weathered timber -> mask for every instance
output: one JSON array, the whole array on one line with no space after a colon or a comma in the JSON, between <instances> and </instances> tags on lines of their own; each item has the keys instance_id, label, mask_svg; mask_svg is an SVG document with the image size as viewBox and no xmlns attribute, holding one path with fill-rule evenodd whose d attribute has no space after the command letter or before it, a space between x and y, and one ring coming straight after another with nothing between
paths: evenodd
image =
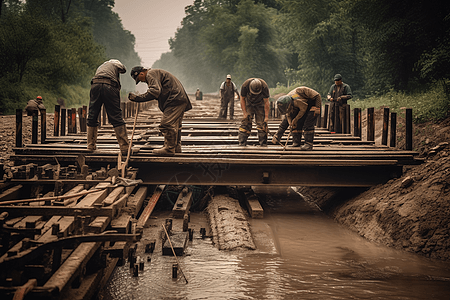
<instances>
[{"instance_id":1,"label":"weathered timber","mask_svg":"<svg viewBox=\"0 0 450 300\"><path fill-rule=\"evenodd\" d=\"M181 219L189 210L192 203L192 190L187 189L189 188L184 188L180 194L179 195L176 201L172 210L172 214L174 218L176 218Z\"/></svg>"},{"instance_id":2,"label":"weathered timber","mask_svg":"<svg viewBox=\"0 0 450 300\"><path fill-rule=\"evenodd\" d=\"M264 211L256 195L252 194L245 197L245 201L247 206L248 212L249 210L250 215L253 219L260 218L264 218Z\"/></svg>"},{"instance_id":3,"label":"weathered timber","mask_svg":"<svg viewBox=\"0 0 450 300\"><path fill-rule=\"evenodd\" d=\"M169 243L169 239L166 239L162 249L162 254L165 255L172 256L174 250L175 254L175 255L180 256L184 254L184 251L186 247L188 239L188 233L186 232L173 232L170 236L170 241ZM173 252L171 247L171 246L173 247Z\"/></svg>"},{"instance_id":4,"label":"weathered timber","mask_svg":"<svg viewBox=\"0 0 450 300\"><path fill-rule=\"evenodd\" d=\"M140 216L136 225L136 226L138 230L142 230L145 226L154 208L162 193L165 188L165 185L161 185L157 186L152 196L149 200L146 207L144 209Z\"/></svg>"}]
</instances>

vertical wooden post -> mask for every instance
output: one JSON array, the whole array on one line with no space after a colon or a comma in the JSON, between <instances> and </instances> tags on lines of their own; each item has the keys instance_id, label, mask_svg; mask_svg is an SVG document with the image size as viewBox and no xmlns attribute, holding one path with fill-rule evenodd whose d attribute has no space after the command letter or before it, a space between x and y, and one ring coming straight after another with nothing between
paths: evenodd
<instances>
[{"instance_id":1,"label":"vertical wooden post","mask_svg":"<svg viewBox=\"0 0 450 300\"><path fill-rule=\"evenodd\" d=\"M396 147L396 132L397 118L397 114L395 113L391 113L391 119L390 136L390 147Z\"/></svg>"},{"instance_id":2,"label":"vertical wooden post","mask_svg":"<svg viewBox=\"0 0 450 300\"><path fill-rule=\"evenodd\" d=\"M382 145L387 145L388 137L389 118L389 114L390 112L389 108L384 108L383 111L383 120L382 139Z\"/></svg>"},{"instance_id":3,"label":"vertical wooden post","mask_svg":"<svg viewBox=\"0 0 450 300\"><path fill-rule=\"evenodd\" d=\"M77 110L76 108L72 108L72 116L71 120L72 124L72 133L77 133Z\"/></svg>"},{"instance_id":4,"label":"vertical wooden post","mask_svg":"<svg viewBox=\"0 0 450 300\"><path fill-rule=\"evenodd\" d=\"M328 128L328 120L329 108L329 104L325 104L324 110L323 121L322 127L324 128Z\"/></svg>"},{"instance_id":5,"label":"vertical wooden post","mask_svg":"<svg viewBox=\"0 0 450 300\"><path fill-rule=\"evenodd\" d=\"M375 134L374 109L373 107L367 109L367 140L370 141L374 141L375 139Z\"/></svg>"},{"instance_id":6,"label":"vertical wooden post","mask_svg":"<svg viewBox=\"0 0 450 300\"><path fill-rule=\"evenodd\" d=\"M60 105L55 105L54 118L54 136L59 136L60 117Z\"/></svg>"},{"instance_id":7,"label":"vertical wooden post","mask_svg":"<svg viewBox=\"0 0 450 300\"><path fill-rule=\"evenodd\" d=\"M45 143L46 139L46 109L42 109L41 112L41 144Z\"/></svg>"},{"instance_id":8,"label":"vertical wooden post","mask_svg":"<svg viewBox=\"0 0 450 300\"><path fill-rule=\"evenodd\" d=\"M61 111L61 136L65 136L66 134L66 114L67 110L64 108L62 108Z\"/></svg>"},{"instance_id":9,"label":"vertical wooden post","mask_svg":"<svg viewBox=\"0 0 450 300\"><path fill-rule=\"evenodd\" d=\"M72 109L67 109L67 127L68 129L67 132L69 136L72 132L73 134L72 121Z\"/></svg>"},{"instance_id":10,"label":"vertical wooden post","mask_svg":"<svg viewBox=\"0 0 450 300\"><path fill-rule=\"evenodd\" d=\"M347 114L346 105L342 105L341 109L343 110L342 118L341 123L341 133L345 134L346 132L347 134Z\"/></svg>"},{"instance_id":11,"label":"vertical wooden post","mask_svg":"<svg viewBox=\"0 0 450 300\"><path fill-rule=\"evenodd\" d=\"M412 110L411 108L407 108L405 114L406 112L406 117L405 115L406 121L406 134L405 132L406 140L406 150L412 150L413 148L413 140L412 136L413 132L412 119Z\"/></svg>"},{"instance_id":12,"label":"vertical wooden post","mask_svg":"<svg viewBox=\"0 0 450 300\"><path fill-rule=\"evenodd\" d=\"M351 134L351 110L350 105L347 105L346 107L347 119L346 117L347 128L347 132L345 133L350 134Z\"/></svg>"},{"instance_id":13,"label":"vertical wooden post","mask_svg":"<svg viewBox=\"0 0 450 300\"><path fill-rule=\"evenodd\" d=\"M38 110L33 110L32 115L32 144L37 144L38 140Z\"/></svg>"},{"instance_id":14,"label":"vertical wooden post","mask_svg":"<svg viewBox=\"0 0 450 300\"><path fill-rule=\"evenodd\" d=\"M362 134L361 125L361 109L359 108L355 108L354 111L354 136L357 137L361 138L361 132Z\"/></svg>"},{"instance_id":15,"label":"vertical wooden post","mask_svg":"<svg viewBox=\"0 0 450 300\"><path fill-rule=\"evenodd\" d=\"M87 106L83 106L82 108L82 112L81 116L82 114L83 124L83 132L87 132Z\"/></svg>"},{"instance_id":16,"label":"vertical wooden post","mask_svg":"<svg viewBox=\"0 0 450 300\"><path fill-rule=\"evenodd\" d=\"M22 109L16 109L16 141L15 146L19 148L23 146L22 139L22 127L23 121L22 119L23 113Z\"/></svg>"},{"instance_id":17,"label":"vertical wooden post","mask_svg":"<svg viewBox=\"0 0 450 300\"><path fill-rule=\"evenodd\" d=\"M80 133L82 132L86 132L83 129L83 124L82 111L82 107L79 107L77 110L79 123L80 129Z\"/></svg>"}]
</instances>

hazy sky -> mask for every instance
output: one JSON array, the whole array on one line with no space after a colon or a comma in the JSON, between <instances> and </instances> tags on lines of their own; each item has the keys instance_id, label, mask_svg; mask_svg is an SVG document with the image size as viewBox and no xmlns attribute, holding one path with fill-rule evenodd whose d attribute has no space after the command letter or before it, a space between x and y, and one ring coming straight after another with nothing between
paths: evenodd
<instances>
[{"instance_id":1,"label":"hazy sky","mask_svg":"<svg viewBox=\"0 0 450 300\"><path fill-rule=\"evenodd\" d=\"M154 62L160 58L161 54L170 51L168 42L169 38L174 37L177 28L181 26L181 22L185 15L184 8L189 5L193 4L194 0L115 0L115 6L113 11L117 13L121 19L125 29L130 31L135 36L136 40L135 49L142 61L143 66L147 67L151 67Z\"/></svg>"}]
</instances>

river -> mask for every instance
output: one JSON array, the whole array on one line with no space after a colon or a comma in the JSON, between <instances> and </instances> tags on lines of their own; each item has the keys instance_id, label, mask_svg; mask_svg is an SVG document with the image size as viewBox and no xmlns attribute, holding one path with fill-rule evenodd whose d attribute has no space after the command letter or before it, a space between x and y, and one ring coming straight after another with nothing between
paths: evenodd
<instances>
[{"instance_id":1,"label":"river","mask_svg":"<svg viewBox=\"0 0 450 300\"><path fill-rule=\"evenodd\" d=\"M224 252L216 249L209 238L202 239L197 230L184 256L179 258L182 271L188 280L187 284L180 273L177 279L171 279L174 257L162 255L156 251L151 256L151 263L146 263L144 269L137 277L133 277L128 264L116 268L109 283L99 298L104 300L127 299L139 300L148 299L450 299L450 263L428 259L414 254L390 248L370 242L340 225L323 213L316 207L305 202L299 195L289 188L255 188L256 192L264 196L264 219L251 219L250 224L258 250ZM198 220L204 218L201 213L191 215Z\"/></svg>"}]
</instances>

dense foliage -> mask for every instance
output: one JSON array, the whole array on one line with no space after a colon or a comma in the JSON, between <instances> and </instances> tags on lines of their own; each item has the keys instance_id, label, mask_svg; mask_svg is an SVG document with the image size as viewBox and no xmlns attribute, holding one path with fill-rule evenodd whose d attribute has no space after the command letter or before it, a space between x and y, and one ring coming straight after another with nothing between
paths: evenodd
<instances>
[{"instance_id":1,"label":"dense foliage","mask_svg":"<svg viewBox=\"0 0 450 300\"><path fill-rule=\"evenodd\" d=\"M49 113L53 110L58 98L64 99L66 107L76 107L88 104L90 81L99 65L110 58L118 58L130 69L135 65L140 63L140 59L134 50L135 38L130 32L123 29L120 19L116 13L112 12L114 0L29 0L25 2L17 0L2 0L0 16L0 111L6 114L14 113L15 109L25 107L28 100L41 95ZM122 88L134 89L134 84L130 76L123 76Z\"/></svg>"},{"instance_id":2,"label":"dense foliage","mask_svg":"<svg viewBox=\"0 0 450 300\"><path fill-rule=\"evenodd\" d=\"M233 74L233 80L239 85L248 77L260 77L266 80L271 87L305 85L318 90L324 97L333 82L334 73L342 74L346 83L350 84L357 100L387 93L412 94L440 91L441 110L448 110L450 98L450 40L450 2L410 0L279 0L266 1L245 0L195 0L191 6L186 7L186 16L171 42L171 52L165 54L153 66L167 69L178 75L189 91L199 87L205 92L216 92L227 73Z\"/></svg>"}]
</instances>

